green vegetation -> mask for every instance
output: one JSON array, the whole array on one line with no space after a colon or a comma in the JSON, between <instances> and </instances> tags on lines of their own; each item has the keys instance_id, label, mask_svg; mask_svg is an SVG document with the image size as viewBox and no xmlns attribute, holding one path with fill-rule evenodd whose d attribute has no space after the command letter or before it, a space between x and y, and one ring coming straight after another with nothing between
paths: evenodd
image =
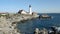
<instances>
[{"instance_id":1,"label":"green vegetation","mask_svg":"<svg viewBox=\"0 0 60 34\"><path fill-rule=\"evenodd\" d=\"M4 16L0 14L0 18L2 16Z\"/></svg>"},{"instance_id":2,"label":"green vegetation","mask_svg":"<svg viewBox=\"0 0 60 34\"><path fill-rule=\"evenodd\" d=\"M5 16L6 17L8 15L4 15L0 14L0 18L1 16Z\"/></svg>"}]
</instances>

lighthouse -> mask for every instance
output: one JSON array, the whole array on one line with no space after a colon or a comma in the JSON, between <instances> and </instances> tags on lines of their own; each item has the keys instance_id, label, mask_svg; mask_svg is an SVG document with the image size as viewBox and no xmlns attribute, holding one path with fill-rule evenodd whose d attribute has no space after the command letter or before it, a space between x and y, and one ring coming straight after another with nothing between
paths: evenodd
<instances>
[{"instance_id":1,"label":"lighthouse","mask_svg":"<svg viewBox=\"0 0 60 34\"><path fill-rule=\"evenodd\" d=\"M29 14L32 14L31 5L29 5Z\"/></svg>"}]
</instances>

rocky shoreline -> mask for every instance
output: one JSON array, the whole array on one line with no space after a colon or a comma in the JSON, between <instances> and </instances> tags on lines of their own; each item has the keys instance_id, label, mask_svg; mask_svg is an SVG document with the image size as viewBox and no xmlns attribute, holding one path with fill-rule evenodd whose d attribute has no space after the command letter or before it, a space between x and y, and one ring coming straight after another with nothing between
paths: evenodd
<instances>
[{"instance_id":1,"label":"rocky shoreline","mask_svg":"<svg viewBox=\"0 0 60 34\"><path fill-rule=\"evenodd\" d=\"M21 21L31 19L36 18L40 15L28 15L18 14L14 14L10 15L10 14L7 16L0 16L0 34L21 34L19 30L18 31L16 24L17 26L17 23Z\"/></svg>"}]
</instances>

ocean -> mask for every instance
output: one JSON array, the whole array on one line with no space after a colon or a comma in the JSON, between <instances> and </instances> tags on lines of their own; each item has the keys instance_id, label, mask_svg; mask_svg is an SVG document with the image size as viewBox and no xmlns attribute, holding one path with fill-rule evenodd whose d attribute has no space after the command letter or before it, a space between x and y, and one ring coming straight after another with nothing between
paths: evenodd
<instances>
[{"instance_id":1,"label":"ocean","mask_svg":"<svg viewBox=\"0 0 60 34\"><path fill-rule=\"evenodd\" d=\"M18 23L17 27L20 31L20 33L25 34L34 34L35 27L36 28L40 28L38 29L46 28L48 31L50 27L53 26L60 26L60 13L47 13L47 15L54 17L50 19L41 19L37 18L32 20L29 20L23 23ZM39 15L41 15L40 13Z\"/></svg>"}]
</instances>

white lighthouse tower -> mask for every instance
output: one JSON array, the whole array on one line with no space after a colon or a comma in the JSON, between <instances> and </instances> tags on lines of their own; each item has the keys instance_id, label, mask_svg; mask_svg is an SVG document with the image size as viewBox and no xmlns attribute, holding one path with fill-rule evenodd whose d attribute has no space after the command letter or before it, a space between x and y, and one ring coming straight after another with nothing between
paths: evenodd
<instances>
[{"instance_id":1,"label":"white lighthouse tower","mask_svg":"<svg viewBox=\"0 0 60 34\"><path fill-rule=\"evenodd\" d=\"M32 14L31 5L29 5L29 14Z\"/></svg>"}]
</instances>

